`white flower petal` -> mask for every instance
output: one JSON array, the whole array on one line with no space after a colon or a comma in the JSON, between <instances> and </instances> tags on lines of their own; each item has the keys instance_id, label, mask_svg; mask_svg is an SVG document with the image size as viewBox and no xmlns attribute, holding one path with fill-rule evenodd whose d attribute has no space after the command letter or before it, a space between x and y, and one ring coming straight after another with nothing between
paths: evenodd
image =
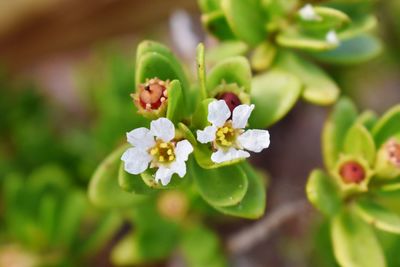
<instances>
[{"instance_id":1,"label":"white flower petal","mask_svg":"<svg viewBox=\"0 0 400 267\"><path fill-rule=\"evenodd\" d=\"M175 173L177 173L182 179L186 174L186 166L185 162L176 160L178 161L173 162L170 166L172 172Z\"/></svg>"},{"instance_id":2,"label":"white flower petal","mask_svg":"<svg viewBox=\"0 0 400 267\"><path fill-rule=\"evenodd\" d=\"M247 105L243 104L238 106L233 110L232 123L233 121L233 128L237 129L241 129L246 127L248 120L254 108L254 105Z\"/></svg>"},{"instance_id":3,"label":"white flower petal","mask_svg":"<svg viewBox=\"0 0 400 267\"><path fill-rule=\"evenodd\" d=\"M178 142L175 149L176 161L183 161L181 162L187 161L189 154L191 154L193 151L193 147L188 140L183 140Z\"/></svg>"},{"instance_id":4,"label":"white flower petal","mask_svg":"<svg viewBox=\"0 0 400 267\"><path fill-rule=\"evenodd\" d=\"M213 126L208 126L202 130L197 130L197 139L199 142L204 144L207 143L211 142L215 140L215 136L217 129L217 127Z\"/></svg>"},{"instance_id":5,"label":"white flower petal","mask_svg":"<svg viewBox=\"0 0 400 267\"><path fill-rule=\"evenodd\" d=\"M150 130L152 134L158 138L162 139L164 142L168 142L172 140L175 136L175 128L173 124L169 119L165 118L160 118L156 120L151 122Z\"/></svg>"},{"instance_id":6,"label":"white flower petal","mask_svg":"<svg viewBox=\"0 0 400 267\"><path fill-rule=\"evenodd\" d=\"M255 152L260 152L264 149L268 147L270 143L270 136L268 131L264 130L248 130L239 136L238 136L237 140L242 147L247 150Z\"/></svg>"},{"instance_id":7,"label":"white flower petal","mask_svg":"<svg viewBox=\"0 0 400 267\"><path fill-rule=\"evenodd\" d=\"M310 4L306 4L304 7L299 10L299 14L302 19L308 21L310 21L319 20L320 18L316 13L312 5Z\"/></svg>"},{"instance_id":8,"label":"white flower petal","mask_svg":"<svg viewBox=\"0 0 400 267\"><path fill-rule=\"evenodd\" d=\"M208 121L212 123L213 125L217 127L221 127L228 120L231 115L229 108L224 100L216 100L212 102L211 102L208 107Z\"/></svg>"},{"instance_id":9,"label":"white flower petal","mask_svg":"<svg viewBox=\"0 0 400 267\"><path fill-rule=\"evenodd\" d=\"M326 41L330 44L334 45L338 45L340 42L336 33L334 30L332 30L328 32L326 36Z\"/></svg>"},{"instance_id":10,"label":"white flower petal","mask_svg":"<svg viewBox=\"0 0 400 267\"><path fill-rule=\"evenodd\" d=\"M243 150L238 150L234 148L230 148L230 149L226 151L219 149L211 155L211 160L216 163L220 163L237 159L246 158L247 158L251 155L249 153Z\"/></svg>"},{"instance_id":11,"label":"white flower petal","mask_svg":"<svg viewBox=\"0 0 400 267\"><path fill-rule=\"evenodd\" d=\"M124 169L129 173L136 175L141 173L145 171L148 167L149 162L152 160L152 157L144 150L140 148L134 147L135 148L130 148L125 151L121 158L122 161L124 161Z\"/></svg>"},{"instance_id":12,"label":"white flower petal","mask_svg":"<svg viewBox=\"0 0 400 267\"><path fill-rule=\"evenodd\" d=\"M154 137L150 131L149 129L142 127L133 130L127 133L127 139L130 144L136 147L147 149L155 145Z\"/></svg>"},{"instance_id":13,"label":"white flower petal","mask_svg":"<svg viewBox=\"0 0 400 267\"><path fill-rule=\"evenodd\" d=\"M170 181L173 174L173 173L170 169L163 166L160 166L157 171L155 175L155 179L157 182L161 181L161 184L164 186L166 186Z\"/></svg>"}]
</instances>

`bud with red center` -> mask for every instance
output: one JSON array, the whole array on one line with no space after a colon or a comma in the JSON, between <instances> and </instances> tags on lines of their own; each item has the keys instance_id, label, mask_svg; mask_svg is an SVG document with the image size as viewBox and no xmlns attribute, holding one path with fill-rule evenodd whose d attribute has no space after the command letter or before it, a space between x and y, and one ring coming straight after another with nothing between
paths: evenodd
<instances>
[{"instance_id":1,"label":"bud with red center","mask_svg":"<svg viewBox=\"0 0 400 267\"><path fill-rule=\"evenodd\" d=\"M392 179L396 178L400 176L400 142L398 137L393 137L388 140L384 145L382 145L377 154L375 165L375 171L378 178L385 179Z\"/></svg>"},{"instance_id":2,"label":"bud with red center","mask_svg":"<svg viewBox=\"0 0 400 267\"><path fill-rule=\"evenodd\" d=\"M360 184L366 177L366 173L363 166L362 165L355 161L347 161L342 164L339 170L339 173L341 177L343 182L347 184Z\"/></svg>"},{"instance_id":3,"label":"bud with red center","mask_svg":"<svg viewBox=\"0 0 400 267\"><path fill-rule=\"evenodd\" d=\"M222 100L224 100L228 106L231 112L232 113L234 109L238 106L242 104L239 98L235 93L229 92L225 92L220 94L215 98Z\"/></svg>"},{"instance_id":4,"label":"bud with red center","mask_svg":"<svg viewBox=\"0 0 400 267\"><path fill-rule=\"evenodd\" d=\"M136 93L131 95L134 100L134 102L139 109L140 110L152 111L153 110L159 110L167 100L168 98L167 84L168 86L169 81L163 81L157 78L149 79L145 84L140 84L138 88Z\"/></svg>"}]
</instances>

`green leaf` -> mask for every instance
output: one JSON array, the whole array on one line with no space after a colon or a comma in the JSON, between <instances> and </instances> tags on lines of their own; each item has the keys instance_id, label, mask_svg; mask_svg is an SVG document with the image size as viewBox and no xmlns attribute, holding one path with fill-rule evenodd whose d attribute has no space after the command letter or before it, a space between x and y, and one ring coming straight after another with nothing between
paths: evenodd
<instances>
[{"instance_id":1,"label":"green leaf","mask_svg":"<svg viewBox=\"0 0 400 267\"><path fill-rule=\"evenodd\" d=\"M198 106L192 118L192 124L193 128L198 129L203 129L207 126L209 125L208 118L208 106L211 102L215 100L216 99L210 98L203 100Z\"/></svg>"},{"instance_id":2,"label":"green leaf","mask_svg":"<svg viewBox=\"0 0 400 267\"><path fill-rule=\"evenodd\" d=\"M233 206L223 207L216 207L216 209L223 213L234 216L251 219L255 219L259 218L264 214L266 205L266 194L265 185L262 178L253 168L249 163L245 162L240 165L244 172L245 172L248 179L248 188L246 194L239 204Z\"/></svg>"},{"instance_id":3,"label":"green leaf","mask_svg":"<svg viewBox=\"0 0 400 267\"><path fill-rule=\"evenodd\" d=\"M229 41L225 41L217 45L217 46L207 50L206 55L206 57L207 63L214 64L215 64L224 59L236 56L245 56L249 48L247 44L241 41L233 40Z\"/></svg>"},{"instance_id":4,"label":"green leaf","mask_svg":"<svg viewBox=\"0 0 400 267\"><path fill-rule=\"evenodd\" d=\"M293 28L288 28L277 36L276 40L278 44L284 47L296 49L300 49L315 52L322 51L326 51L334 49L339 46L337 44L331 43L327 41L325 36L317 36L306 34L298 29L291 27Z\"/></svg>"},{"instance_id":5,"label":"green leaf","mask_svg":"<svg viewBox=\"0 0 400 267\"><path fill-rule=\"evenodd\" d=\"M304 88L302 96L307 101L319 105L329 105L335 102L339 95L339 89L335 82L318 66L301 58L300 57L288 52L284 52L279 55L276 67L284 70L295 75L300 79L303 84Z\"/></svg>"},{"instance_id":6,"label":"green leaf","mask_svg":"<svg viewBox=\"0 0 400 267\"><path fill-rule=\"evenodd\" d=\"M125 165L123 161L121 161L118 176L118 182L120 187L125 191L136 194L150 194L155 192L145 184L140 175L134 175L129 173L125 171L124 166Z\"/></svg>"},{"instance_id":7,"label":"green leaf","mask_svg":"<svg viewBox=\"0 0 400 267\"><path fill-rule=\"evenodd\" d=\"M252 79L251 69L248 61L246 58L239 56L236 57L228 58L219 62L218 64L214 66L208 74L206 83L208 92L211 92L224 82L228 84L235 83L240 87L243 87L245 92L250 92L251 88L251 77Z\"/></svg>"},{"instance_id":8,"label":"green leaf","mask_svg":"<svg viewBox=\"0 0 400 267\"><path fill-rule=\"evenodd\" d=\"M253 52L250 59L251 64L252 68L256 71L263 71L269 68L272 64L274 60L277 53L277 48L272 43L268 42L264 42L256 47Z\"/></svg>"},{"instance_id":9,"label":"green leaf","mask_svg":"<svg viewBox=\"0 0 400 267\"><path fill-rule=\"evenodd\" d=\"M353 207L355 212L363 219L368 223L373 226L384 231L393 233L400 234L400 216L388 210L384 207L370 200L366 199L360 199L355 202Z\"/></svg>"},{"instance_id":10,"label":"green leaf","mask_svg":"<svg viewBox=\"0 0 400 267\"><path fill-rule=\"evenodd\" d=\"M201 168L208 169L214 169L219 168L224 166L228 166L244 161L244 159L237 159L220 163L214 163L211 159L212 154L213 152L211 148L210 144L202 144L198 143L194 150L194 155L197 162L200 166Z\"/></svg>"},{"instance_id":11,"label":"green leaf","mask_svg":"<svg viewBox=\"0 0 400 267\"><path fill-rule=\"evenodd\" d=\"M359 64L370 60L374 58L379 55L382 51L382 45L379 39L374 36L370 34L362 34L349 39L342 40L340 44L336 49L324 52L312 53L311 55L319 60L319 61L336 64L341 64L345 65L350 64Z\"/></svg>"},{"instance_id":12,"label":"green leaf","mask_svg":"<svg viewBox=\"0 0 400 267\"><path fill-rule=\"evenodd\" d=\"M127 145L123 145L110 154L97 168L91 179L88 190L89 198L94 205L104 208L122 208L131 206L142 199L133 195L129 193L125 192L119 187L118 182L118 178L119 168L121 160L121 156L125 150L130 146Z\"/></svg>"},{"instance_id":13,"label":"green leaf","mask_svg":"<svg viewBox=\"0 0 400 267\"><path fill-rule=\"evenodd\" d=\"M349 155L360 156L367 160L371 165L374 163L376 151L374 141L371 135L367 129L363 125L356 123L349 129L346 135L344 143L344 152Z\"/></svg>"},{"instance_id":14,"label":"green leaf","mask_svg":"<svg viewBox=\"0 0 400 267\"><path fill-rule=\"evenodd\" d=\"M248 179L245 172L237 164L235 165L208 170L202 169L192 160L190 165L193 177L200 194L208 203L214 207L219 207L232 206L238 204L245 197L248 187Z\"/></svg>"},{"instance_id":15,"label":"green leaf","mask_svg":"<svg viewBox=\"0 0 400 267\"><path fill-rule=\"evenodd\" d=\"M243 40L251 45L256 45L260 43L267 38L267 33L264 28L264 24L265 24L261 7L259 1L247 0L222 0L222 8L230 26L233 32L239 39Z\"/></svg>"},{"instance_id":16,"label":"green leaf","mask_svg":"<svg viewBox=\"0 0 400 267\"><path fill-rule=\"evenodd\" d=\"M326 165L327 169L334 169L339 156L339 154L342 150L345 139L347 132L353 124L357 117L357 111L353 103L349 99L345 98L341 98L335 106L329 118L326 122L323 130L322 139L322 147L325 165Z\"/></svg>"},{"instance_id":17,"label":"green leaf","mask_svg":"<svg viewBox=\"0 0 400 267\"><path fill-rule=\"evenodd\" d=\"M252 82L251 101L255 106L255 107L249 120L250 127L259 128L264 128L273 124L281 119L292 109L299 97L301 92L301 82L297 77L285 71L277 70L272 70L267 73L259 75L254 77Z\"/></svg>"},{"instance_id":18,"label":"green leaf","mask_svg":"<svg viewBox=\"0 0 400 267\"><path fill-rule=\"evenodd\" d=\"M190 175L186 174L183 178L179 177L177 174L173 174L173 175L170 182L166 185L162 185L161 182L157 182L155 179L155 175L156 169L149 169L147 170L141 174L141 176L144 182L149 188L154 189L163 189L161 190L177 188L186 186L191 183L191 179Z\"/></svg>"},{"instance_id":19,"label":"green leaf","mask_svg":"<svg viewBox=\"0 0 400 267\"><path fill-rule=\"evenodd\" d=\"M185 106L185 102L183 98L183 93L180 82L177 80L173 80L168 86L168 106L167 110L166 117L170 120L175 124L181 121L185 113L184 111L186 107Z\"/></svg>"},{"instance_id":20,"label":"green leaf","mask_svg":"<svg viewBox=\"0 0 400 267\"><path fill-rule=\"evenodd\" d=\"M370 131L371 131L373 127L376 123L378 119L376 114L375 112L370 110L365 110L367 111L362 112L357 119L357 123L364 125L364 127Z\"/></svg>"},{"instance_id":21,"label":"green leaf","mask_svg":"<svg viewBox=\"0 0 400 267\"><path fill-rule=\"evenodd\" d=\"M340 193L337 186L334 181L334 179L326 174L321 170L314 170L310 175L306 187L306 191L308 199L316 208L327 216L332 216L336 215L342 206L342 202L341 198Z\"/></svg>"},{"instance_id":22,"label":"green leaf","mask_svg":"<svg viewBox=\"0 0 400 267\"><path fill-rule=\"evenodd\" d=\"M214 11L220 9L220 4L221 0L197 0L198 4L201 10L201 11L205 13Z\"/></svg>"},{"instance_id":23,"label":"green leaf","mask_svg":"<svg viewBox=\"0 0 400 267\"><path fill-rule=\"evenodd\" d=\"M175 73L176 77L165 77L163 78L157 75L148 77L143 77L136 75L136 84L144 82L146 78L152 78L157 77L160 79L171 79L169 80L177 79L180 81L183 88L189 88L189 83L187 79L184 71L180 62L170 50L169 48L164 45L157 42L151 41L142 41L139 45L137 49L136 62L136 71L140 70L142 66L141 65L142 57L146 57L150 55L155 53L163 57L162 62L168 62L167 66L160 65L159 68L167 67L172 67ZM148 64L143 64L144 67L153 68ZM150 75L158 74L156 73L150 73ZM146 70L143 71L146 72Z\"/></svg>"},{"instance_id":24,"label":"green leaf","mask_svg":"<svg viewBox=\"0 0 400 267\"><path fill-rule=\"evenodd\" d=\"M206 98L207 98L206 80L205 57L204 44L200 43L197 47L196 53L197 73L198 78L198 82L200 86L201 97L200 99L202 100Z\"/></svg>"},{"instance_id":25,"label":"green leaf","mask_svg":"<svg viewBox=\"0 0 400 267\"><path fill-rule=\"evenodd\" d=\"M145 83L147 79L158 78L165 81L179 80L184 88L188 88L187 86L186 78L177 65L170 60L165 56L156 52L148 52L143 55L138 59L136 73L136 88L141 83Z\"/></svg>"},{"instance_id":26,"label":"green leaf","mask_svg":"<svg viewBox=\"0 0 400 267\"><path fill-rule=\"evenodd\" d=\"M348 16L348 15L343 12L336 9L331 8L327 7L317 6L313 8L315 12L319 19L313 20L303 20L299 15L299 21L300 27L304 28L306 31L326 33L330 30L339 29L352 21Z\"/></svg>"},{"instance_id":27,"label":"green leaf","mask_svg":"<svg viewBox=\"0 0 400 267\"><path fill-rule=\"evenodd\" d=\"M333 219L331 231L335 256L339 264L343 267L385 267L386 265L382 249L371 227L367 224L347 211L344 211L339 214Z\"/></svg>"},{"instance_id":28,"label":"green leaf","mask_svg":"<svg viewBox=\"0 0 400 267\"><path fill-rule=\"evenodd\" d=\"M397 105L392 108L383 115L373 128L372 132L373 134L376 146L378 148L390 138L400 133L400 105Z\"/></svg>"},{"instance_id":29,"label":"green leaf","mask_svg":"<svg viewBox=\"0 0 400 267\"><path fill-rule=\"evenodd\" d=\"M217 235L205 227L201 225L195 225L188 228L189 229L185 229L182 238L182 248L185 259L188 265L193 267L210 266L226 266L226 263L223 258L219 242ZM222 260L221 264L218 265L218 260Z\"/></svg>"},{"instance_id":30,"label":"green leaf","mask_svg":"<svg viewBox=\"0 0 400 267\"><path fill-rule=\"evenodd\" d=\"M205 14L201 15L201 20L205 29L210 33L219 39L223 41L226 40L231 40L235 39L235 37L232 31L222 10L218 10Z\"/></svg>"}]
</instances>

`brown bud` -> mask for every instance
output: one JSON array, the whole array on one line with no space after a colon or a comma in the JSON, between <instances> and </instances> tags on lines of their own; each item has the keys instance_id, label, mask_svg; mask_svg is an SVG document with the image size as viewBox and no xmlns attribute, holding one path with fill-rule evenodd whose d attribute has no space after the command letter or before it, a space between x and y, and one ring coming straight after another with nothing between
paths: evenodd
<instances>
[{"instance_id":1,"label":"brown bud","mask_svg":"<svg viewBox=\"0 0 400 267\"><path fill-rule=\"evenodd\" d=\"M217 99L220 99L225 101L229 108L232 113L233 111L238 105L242 104L238 96L234 93L229 92L225 92L217 96Z\"/></svg>"},{"instance_id":2,"label":"brown bud","mask_svg":"<svg viewBox=\"0 0 400 267\"><path fill-rule=\"evenodd\" d=\"M366 173L363 166L357 162L355 161L346 161L340 168L339 173L344 183L349 184L354 184L352 183L360 184L366 177Z\"/></svg>"}]
</instances>

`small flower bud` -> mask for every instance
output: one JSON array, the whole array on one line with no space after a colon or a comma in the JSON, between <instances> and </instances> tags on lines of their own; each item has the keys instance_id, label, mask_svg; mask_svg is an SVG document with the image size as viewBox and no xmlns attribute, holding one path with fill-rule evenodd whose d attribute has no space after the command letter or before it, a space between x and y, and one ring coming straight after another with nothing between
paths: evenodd
<instances>
[{"instance_id":1,"label":"small flower bud","mask_svg":"<svg viewBox=\"0 0 400 267\"><path fill-rule=\"evenodd\" d=\"M224 100L228 106L231 112L233 112L234 109L241 104L242 104L239 98L235 93L229 92L226 92L219 94L216 98L220 100Z\"/></svg>"},{"instance_id":2,"label":"small flower bud","mask_svg":"<svg viewBox=\"0 0 400 267\"><path fill-rule=\"evenodd\" d=\"M341 177L343 182L347 184L359 184L366 178L366 174L363 166L357 162L355 161L348 161L344 163L343 163L340 168L339 173Z\"/></svg>"},{"instance_id":3,"label":"small flower bud","mask_svg":"<svg viewBox=\"0 0 400 267\"><path fill-rule=\"evenodd\" d=\"M186 196L181 192L177 191L167 191L169 192L162 193L158 199L157 203L157 207L160 214L169 219L174 220L179 220L183 219L186 215L188 210L188 204Z\"/></svg>"},{"instance_id":4,"label":"small flower bud","mask_svg":"<svg viewBox=\"0 0 400 267\"><path fill-rule=\"evenodd\" d=\"M162 81L157 78L153 79L151 79L145 84L140 84L138 90L137 95L138 99L134 102L136 102L144 109L150 109L155 110L159 108L163 104L161 103L165 102L167 93L166 94L167 89L165 85L165 82Z\"/></svg>"}]
</instances>

